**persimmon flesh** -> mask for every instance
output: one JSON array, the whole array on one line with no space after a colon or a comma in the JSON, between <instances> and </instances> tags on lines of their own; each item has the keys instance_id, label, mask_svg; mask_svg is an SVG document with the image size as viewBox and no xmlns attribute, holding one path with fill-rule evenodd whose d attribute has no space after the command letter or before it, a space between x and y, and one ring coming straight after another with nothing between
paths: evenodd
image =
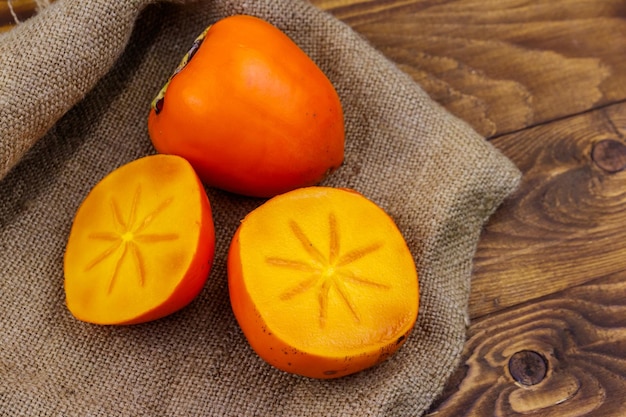
<instances>
[{"instance_id":1,"label":"persimmon flesh","mask_svg":"<svg viewBox=\"0 0 626 417\"><path fill-rule=\"evenodd\" d=\"M338 94L324 73L285 33L262 19L244 15L235 15L223 19L210 26L198 39L153 103L148 116L148 129L153 145L158 152L183 156L192 164L205 184L240 194L261 197L269 197L297 188L317 184L341 165L344 155L344 125L342 108Z\"/></svg>"},{"instance_id":2,"label":"persimmon flesh","mask_svg":"<svg viewBox=\"0 0 626 417\"><path fill-rule=\"evenodd\" d=\"M80 320L98 324L132 324L154 320L170 314L186 306L198 295L207 280L214 256L215 238L211 206L202 184L190 164L181 157L170 155L152 155L131 162L116 169L105 177L90 191L77 210L67 243L64 261L66 304L71 313Z\"/></svg>"},{"instance_id":3,"label":"persimmon flesh","mask_svg":"<svg viewBox=\"0 0 626 417\"><path fill-rule=\"evenodd\" d=\"M284 371L319 379L336 378L364 370L385 360L402 345L413 328L418 312L418 278L413 258L401 233L390 216L374 203L357 192L327 187L305 187L272 198L246 216L232 239L228 259L229 290L233 312L251 347L263 360Z\"/></svg>"}]
</instances>

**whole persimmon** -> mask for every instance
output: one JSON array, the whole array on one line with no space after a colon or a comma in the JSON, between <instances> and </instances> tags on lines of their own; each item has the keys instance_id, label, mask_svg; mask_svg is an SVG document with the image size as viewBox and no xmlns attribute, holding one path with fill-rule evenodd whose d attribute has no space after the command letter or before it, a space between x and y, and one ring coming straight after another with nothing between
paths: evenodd
<instances>
[{"instance_id":1,"label":"whole persimmon","mask_svg":"<svg viewBox=\"0 0 626 417\"><path fill-rule=\"evenodd\" d=\"M134 324L159 319L188 305L202 289L208 277L214 256L215 236L211 206L202 184L190 164L182 158L174 155L154 155L137 159L114 170L93 187L77 210L69 236L64 257L64 265L66 304L71 313L79 320L102 325Z\"/></svg>"},{"instance_id":2,"label":"whole persimmon","mask_svg":"<svg viewBox=\"0 0 626 417\"><path fill-rule=\"evenodd\" d=\"M180 155L190 162L206 185L249 196L269 197L297 188L317 184L342 164L344 156L344 120L340 99L332 83L318 66L282 31L262 19L245 15L235 15L223 19L211 25L199 36L170 79L152 103L148 119L148 131L155 149L161 153Z\"/></svg>"},{"instance_id":3,"label":"whole persimmon","mask_svg":"<svg viewBox=\"0 0 626 417\"><path fill-rule=\"evenodd\" d=\"M417 271L412 255L401 233L390 216L369 199L354 191L327 187L304 187L272 198L247 215L242 221L231 242L228 258L228 277L231 305L235 316L252 349L264 360L278 369L307 377L324 379L341 377L367 369L387 359L401 347L412 330L418 313L419 295Z\"/></svg>"}]
</instances>

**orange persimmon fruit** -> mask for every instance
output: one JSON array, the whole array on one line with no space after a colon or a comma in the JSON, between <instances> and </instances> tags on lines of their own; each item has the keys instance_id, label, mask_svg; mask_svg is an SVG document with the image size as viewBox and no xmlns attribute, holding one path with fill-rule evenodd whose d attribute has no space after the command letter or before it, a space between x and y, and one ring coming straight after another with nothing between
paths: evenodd
<instances>
[{"instance_id":1,"label":"orange persimmon fruit","mask_svg":"<svg viewBox=\"0 0 626 417\"><path fill-rule=\"evenodd\" d=\"M208 27L197 40L151 105L148 118L148 131L154 147L160 153L180 155L190 162L206 185L249 196L269 197L297 188L317 184L341 165L344 157L344 122L341 102L333 85L322 71L285 33L262 19L245 15L236 15L222 19Z\"/></svg>"},{"instance_id":2,"label":"orange persimmon fruit","mask_svg":"<svg viewBox=\"0 0 626 417\"><path fill-rule=\"evenodd\" d=\"M228 258L228 281L232 309L241 329L253 350L264 360L278 369L307 377L325 379L342 377L371 367L385 360L399 349L413 328L418 312L419 295L417 271L412 255L401 233L390 216L377 205L358 192L338 188L314 186L301 188L272 198L248 214L242 221L231 242Z\"/></svg>"},{"instance_id":3,"label":"orange persimmon fruit","mask_svg":"<svg viewBox=\"0 0 626 417\"><path fill-rule=\"evenodd\" d=\"M214 224L209 200L201 182L190 164L181 157L170 155L152 155L135 160L116 169L103 178L88 194L76 212L67 243L64 258L65 291L67 308L79 320L99 324L134 324L162 318L188 305L199 293L206 282L213 262L215 242Z\"/></svg>"}]
</instances>

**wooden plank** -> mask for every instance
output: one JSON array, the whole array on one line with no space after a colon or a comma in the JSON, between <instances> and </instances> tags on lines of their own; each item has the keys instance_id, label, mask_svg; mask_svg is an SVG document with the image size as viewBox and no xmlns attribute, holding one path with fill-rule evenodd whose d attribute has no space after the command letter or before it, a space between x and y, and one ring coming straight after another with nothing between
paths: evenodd
<instances>
[{"instance_id":1,"label":"wooden plank","mask_svg":"<svg viewBox=\"0 0 626 417\"><path fill-rule=\"evenodd\" d=\"M471 326L463 355L462 364L444 392L443 401L436 402L428 417L513 416L537 415L543 417L564 417L585 416L620 417L626 415L626 296L626 271L618 273L480 320Z\"/></svg>"},{"instance_id":2,"label":"wooden plank","mask_svg":"<svg viewBox=\"0 0 626 417\"><path fill-rule=\"evenodd\" d=\"M523 172L522 182L518 190L496 213L486 225L477 250L470 299L470 315L474 318L610 274L626 270L626 142L626 104L618 104L582 115L529 129L495 139L492 143L513 161Z\"/></svg>"},{"instance_id":3,"label":"wooden plank","mask_svg":"<svg viewBox=\"0 0 626 417\"><path fill-rule=\"evenodd\" d=\"M312 0L315 4L345 21L409 74L435 99L452 112L468 122L481 134L491 137L578 113L626 98L626 6L622 0L565 0L543 1L511 0L395 0L383 1L343 0Z\"/></svg>"},{"instance_id":4,"label":"wooden plank","mask_svg":"<svg viewBox=\"0 0 626 417\"><path fill-rule=\"evenodd\" d=\"M0 2L0 32L4 32L10 30L16 23L25 21L36 13L39 7L49 4L52 0L5 0Z\"/></svg>"}]
</instances>

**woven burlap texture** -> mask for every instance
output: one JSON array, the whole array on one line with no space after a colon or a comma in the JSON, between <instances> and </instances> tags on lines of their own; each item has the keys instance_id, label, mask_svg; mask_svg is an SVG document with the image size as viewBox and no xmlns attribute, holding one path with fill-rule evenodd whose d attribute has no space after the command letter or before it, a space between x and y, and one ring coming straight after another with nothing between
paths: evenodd
<instances>
[{"instance_id":1,"label":"woven burlap texture","mask_svg":"<svg viewBox=\"0 0 626 417\"><path fill-rule=\"evenodd\" d=\"M472 261L483 223L516 186L520 175L515 166L468 126L439 107L407 76L344 24L305 1L284 0L167 2L95 0L57 0L35 17L0 36L0 249L0 416L420 416L428 409L458 364L465 338ZM291 36L319 65L338 89L345 111L347 144L345 164L324 184L355 188L392 214L415 256L420 276L421 305L418 321L408 342L388 361L362 373L332 381L311 380L274 370L250 350L232 314L229 303L225 265L228 243L241 218L261 202L207 189L213 208L217 232L216 260L205 289L187 308L161 320L137 326L113 327L91 325L74 320L65 307L62 270L65 245L75 210L92 187L106 174L122 164L154 152L146 132L148 105L197 35L214 20L236 13L252 14L270 21Z\"/></svg>"}]
</instances>

